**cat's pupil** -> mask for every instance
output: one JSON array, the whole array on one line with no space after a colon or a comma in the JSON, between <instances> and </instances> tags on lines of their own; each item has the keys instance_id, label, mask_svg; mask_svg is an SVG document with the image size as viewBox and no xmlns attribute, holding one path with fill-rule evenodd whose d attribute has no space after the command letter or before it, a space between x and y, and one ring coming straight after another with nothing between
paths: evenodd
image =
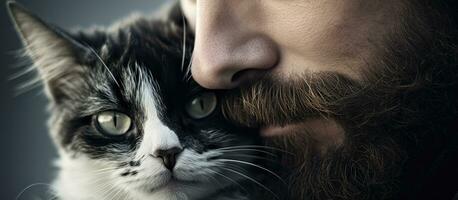
<instances>
[{"instance_id":1,"label":"cat's pupil","mask_svg":"<svg viewBox=\"0 0 458 200\"><path fill-rule=\"evenodd\" d=\"M199 99L200 106L202 111L206 110L205 109L205 107L203 99Z\"/></svg>"},{"instance_id":2,"label":"cat's pupil","mask_svg":"<svg viewBox=\"0 0 458 200\"><path fill-rule=\"evenodd\" d=\"M117 115L113 112L113 122L115 127L118 128L119 128L118 126L118 122L117 124L118 119Z\"/></svg>"},{"instance_id":3,"label":"cat's pupil","mask_svg":"<svg viewBox=\"0 0 458 200\"><path fill-rule=\"evenodd\" d=\"M97 126L103 134L104 133L110 135L122 135L128 132L129 129L132 123L132 120L126 115L122 113L114 111L103 111L105 112L98 113L96 116L96 120Z\"/></svg>"},{"instance_id":4,"label":"cat's pupil","mask_svg":"<svg viewBox=\"0 0 458 200\"><path fill-rule=\"evenodd\" d=\"M215 94L210 92L207 92L199 94L189 101L187 105L186 106L186 111L192 118L197 119L201 119L206 117L210 115L215 110L217 103L217 99Z\"/></svg>"}]
</instances>

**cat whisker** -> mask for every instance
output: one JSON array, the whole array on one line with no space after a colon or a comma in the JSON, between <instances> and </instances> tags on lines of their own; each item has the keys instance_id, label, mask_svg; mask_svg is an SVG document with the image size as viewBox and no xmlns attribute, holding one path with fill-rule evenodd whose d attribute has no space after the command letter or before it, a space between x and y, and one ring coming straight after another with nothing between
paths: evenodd
<instances>
[{"instance_id":1,"label":"cat whisker","mask_svg":"<svg viewBox=\"0 0 458 200\"><path fill-rule=\"evenodd\" d=\"M214 176L206 174L202 174L206 177L208 177L208 182L214 182L220 186L222 186L222 185L221 181L214 177ZM216 174L219 173L213 170L209 169L208 169L208 171L210 171L212 173Z\"/></svg>"},{"instance_id":2,"label":"cat whisker","mask_svg":"<svg viewBox=\"0 0 458 200\"><path fill-rule=\"evenodd\" d=\"M34 183L29 185L19 192L20 193L16 196L15 200L19 200L20 197L28 190L34 187L39 186L45 186L49 188L49 190L53 191L52 190L53 186L51 184L40 182L36 183Z\"/></svg>"},{"instance_id":3,"label":"cat whisker","mask_svg":"<svg viewBox=\"0 0 458 200\"><path fill-rule=\"evenodd\" d=\"M247 151L263 153L269 155L273 157L277 157L278 156L273 153L266 151L255 149L229 149L227 150L219 150L217 151L222 153L233 152L240 152Z\"/></svg>"},{"instance_id":4,"label":"cat whisker","mask_svg":"<svg viewBox=\"0 0 458 200\"><path fill-rule=\"evenodd\" d=\"M265 171L276 177L278 179L285 185L287 185L287 184L280 176L268 169L259 165L244 161L231 159L218 159L218 161L225 162L230 162L242 164L248 165Z\"/></svg>"},{"instance_id":5,"label":"cat whisker","mask_svg":"<svg viewBox=\"0 0 458 200\"><path fill-rule=\"evenodd\" d=\"M119 167L106 167L108 168L104 168L91 171L89 172L99 172L108 171L120 169Z\"/></svg>"},{"instance_id":6,"label":"cat whisker","mask_svg":"<svg viewBox=\"0 0 458 200\"><path fill-rule=\"evenodd\" d=\"M122 193L123 190L121 189L116 190L113 194L113 197L110 199L122 199L117 197L121 197Z\"/></svg>"},{"instance_id":7,"label":"cat whisker","mask_svg":"<svg viewBox=\"0 0 458 200\"><path fill-rule=\"evenodd\" d=\"M283 149L268 146L254 145L237 145L239 146L234 146L219 148L220 149L226 149L243 148L250 148L257 149L255 148L264 149L273 150L285 153L295 155L291 152L286 151Z\"/></svg>"},{"instance_id":8,"label":"cat whisker","mask_svg":"<svg viewBox=\"0 0 458 200\"><path fill-rule=\"evenodd\" d=\"M185 63L186 53L187 32L187 24L185 18L185 17L182 13L183 29L183 45L182 52L183 50L182 57L181 70L184 71L185 71L184 67ZM183 77L183 80L190 81L192 77L191 72L191 67L193 58L193 54L191 51L191 55L189 63L186 69L186 71Z\"/></svg>"},{"instance_id":9,"label":"cat whisker","mask_svg":"<svg viewBox=\"0 0 458 200\"><path fill-rule=\"evenodd\" d=\"M193 59L194 55L195 54L191 53L190 61L188 65L187 70L185 74L185 78L187 82L188 80L188 82L192 79L191 66L193 62Z\"/></svg>"},{"instance_id":10,"label":"cat whisker","mask_svg":"<svg viewBox=\"0 0 458 200\"><path fill-rule=\"evenodd\" d=\"M52 194L52 198L51 196L49 200L58 200L59 197L55 194Z\"/></svg>"},{"instance_id":11,"label":"cat whisker","mask_svg":"<svg viewBox=\"0 0 458 200\"><path fill-rule=\"evenodd\" d=\"M91 47L87 45L86 44L86 48L88 48L96 57L101 63L110 75L111 77L118 87L121 87L119 83L116 79L114 75L103 60L95 50Z\"/></svg>"},{"instance_id":12,"label":"cat whisker","mask_svg":"<svg viewBox=\"0 0 458 200\"><path fill-rule=\"evenodd\" d=\"M111 184L102 184L101 187L100 187L95 190L98 194L102 194L102 199L109 199L108 197L111 193L111 191L115 189L114 188Z\"/></svg>"},{"instance_id":13,"label":"cat whisker","mask_svg":"<svg viewBox=\"0 0 458 200\"><path fill-rule=\"evenodd\" d=\"M103 169L91 171L87 172L93 176L106 175L106 174L117 173L115 172L121 168L107 168Z\"/></svg>"},{"instance_id":14,"label":"cat whisker","mask_svg":"<svg viewBox=\"0 0 458 200\"><path fill-rule=\"evenodd\" d=\"M187 28L185 19L184 15L182 15L183 27L183 37L182 56L181 67L181 71L184 71L185 60L186 52L186 38L187 32L186 28Z\"/></svg>"},{"instance_id":15,"label":"cat whisker","mask_svg":"<svg viewBox=\"0 0 458 200\"><path fill-rule=\"evenodd\" d=\"M238 186L242 187L240 184L231 178L225 175L224 174L217 171L216 170L208 169L209 171L226 179L235 184L240 185Z\"/></svg>"},{"instance_id":16,"label":"cat whisker","mask_svg":"<svg viewBox=\"0 0 458 200\"><path fill-rule=\"evenodd\" d=\"M246 189L239 183L233 179L227 176L222 173L219 172L215 170L209 169L211 172L222 177L238 186L240 188L245 192L248 193Z\"/></svg>"},{"instance_id":17,"label":"cat whisker","mask_svg":"<svg viewBox=\"0 0 458 200\"><path fill-rule=\"evenodd\" d=\"M111 185L109 185L109 189L107 190L105 190L107 191L103 193L103 199L109 200L113 200L113 198L112 197L115 190L115 187Z\"/></svg>"},{"instance_id":18,"label":"cat whisker","mask_svg":"<svg viewBox=\"0 0 458 200\"><path fill-rule=\"evenodd\" d=\"M155 179L155 176L152 176L150 175L145 177L139 178L137 178L129 180L122 182L118 183L122 185L123 184L134 184L134 183L142 181Z\"/></svg>"},{"instance_id":19,"label":"cat whisker","mask_svg":"<svg viewBox=\"0 0 458 200\"><path fill-rule=\"evenodd\" d=\"M45 194L49 197L46 199L51 200L55 200L59 198L56 192L57 191L53 191L55 190L51 188L47 191L47 194Z\"/></svg>"},{"instance_id":20,"label":"cat whisker","mask_svg":"<svg viewBox=\"0 0 458 200\"><path fill-rule=\"evenodd\" d=\"M83 179L83 181L90 179L94 179L86 183L84 183L96 187L96 191L100 191L100 190L104 189L110 185L110 182L106 179L103 177L99 177L95 178L93 177L91 177Z\"/></svg>"},{"instance_id":21,"label":"cat whisker","mask_svg":"<svg viewBox=\"0 0 458 200\"><path fill-rule=\"evenodd\" d=\"M113 191L116 189L115 185L114 185L109 182L103 182L100 186L98 185L93 186L97 188L95 191L102 194L102 199L105 200L112 200L111 196L113 195Z\"/></svg>"},{"instance_id":22,"label":"cat whisker","mask_svg":"<svg viewBox=\"0 0 458 200\"><path fill-rule=\"evenodd\" d=\"M255 179L251 177L233 169L232 169L225 167L220 168L226 170L243 177L251 181L265 190L272 194L275 198L275 199L280 200L280 199L277 194L270 189L266 186Z\"/></svg>"},{"instance_id":23,"label":"cat whisker","mask_svg":"<svg viewBox=\"0 0 458 200\"><path fill-rule=\"evenodd\" d=\"M262 160L264 160L272 162L276 162L276 160L261 156L251 155L237 153L231 154L233 153L229 153L228 155L237 157L248 158L252 158Z\"/></svg>"}]
</instances>

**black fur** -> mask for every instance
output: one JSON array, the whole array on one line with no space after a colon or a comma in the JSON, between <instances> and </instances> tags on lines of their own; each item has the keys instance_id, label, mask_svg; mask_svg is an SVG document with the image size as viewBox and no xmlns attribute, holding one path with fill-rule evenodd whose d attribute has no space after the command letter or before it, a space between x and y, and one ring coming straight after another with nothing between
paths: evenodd
<instances>
[{"instance_id":1,"label":"black fur","mask_svg":"<svg viewBox=\"0 0 458 200\"><path fill-rule=\"evenodd\" d=\"M69 56L73 58L75 63L71 66L60 66L62 71L56 77L41 72L50 97L51 119L50 123L56 144L75 158L83 155L95 160L104 160L118 162L118 169L127 169L118 175L122 177L139 175L136 168L142 165L142 159L149 156L144 154L141 160L125 161L128 156L136 151L142 140L145 114L141 104L141 89L140 82L147 80L156 88L150 88L159 98L159 105L155 105L160 112L159 119L177 135L183 147L202 153L212 149L242 145L260 145L261 141L252 129L238 127L227 122L223 117L219 108L208 117L197 120L186 114L185 106L195 95L207 91L191 79L188 69L193 43L193 36L187 32L183 61L183 29L185 22L176 5L165 19L147 18L143 17L132 19L111 30L100 28L69 33L47 24L29 13L31 17L53 30L57 38L67 41L67 53L51 60L56 62ZM96 114L108 110L119 111L129 116L134 122L127 135L114 137L101 133L94 122ZM247 175L256 179L260 177L251 166L239 165ZM16 13L28 13L18 5L9 5L14 19ZM253 157L249 159L242 159L262 166L262 161ZM234 155L228 154L209 159L234 158ZM261 153L245 152L249 156L266 156ZM22 35L27 44L27 33L22 31ZM21 33L21 21L18 26ZM48 66L36 66L40 69ZM234 187L233 192L241 187ZM210 91L218 94L220 91ZM250 188L248 184L242 187Z\"/></svg>"}]
</instances>

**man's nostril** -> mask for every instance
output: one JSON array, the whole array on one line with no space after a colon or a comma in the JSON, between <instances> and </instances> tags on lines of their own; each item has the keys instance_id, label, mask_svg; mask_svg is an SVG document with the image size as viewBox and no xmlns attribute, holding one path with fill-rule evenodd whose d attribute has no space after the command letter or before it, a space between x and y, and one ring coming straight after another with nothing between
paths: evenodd
<instances>
[{"instance_id":1,"label":"man's nostril","mask_svg":"<svg viewBox=\"0 0 458 200\"><path fill-rule=\"evenodd\" d=\"M248 70L242 70L237 72L232 76L231 81L232 82L237 82L237 80L238 80L242 77L243 73L247 71Z\"/></svg>"},{"instance_id":2,"label":"man's nostril","mask_svg":"<svg viewBox=\"0 0 458 200\"><path fill-rule=\"evenodd\" d=\"M249 69L245 69L237 72L233 75L231 79L232 85L240 86L243 85L250 84L260 79L266 74L268 70Z\"/></svg>"}]
</instances>

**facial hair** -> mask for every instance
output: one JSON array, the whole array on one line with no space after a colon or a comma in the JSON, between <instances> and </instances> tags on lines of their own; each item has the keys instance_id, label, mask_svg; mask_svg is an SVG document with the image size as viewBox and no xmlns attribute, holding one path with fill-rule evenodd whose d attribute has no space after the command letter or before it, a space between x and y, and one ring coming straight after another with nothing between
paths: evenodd
<instances>
[{"instance_id":1,"label":"facial hair","mask_svg":"<svg viewBox=\"0 0 458 200\"><path fill-rule=\"evenodd\" d=\"M331 147L323 154L317 152L307 132L313 130L299 130L291 134L266 139L266 145L282 149L293 154L280 154L281 167L277 171L287 180L289 191L286 199L392 199L398 196L402 189L403 179L402 174L411 167L423 166L407 166L407 163L415 163L415 153L422 149L434 148L427 141L446 131L446 126L454 121L457 114L458 87L456 83L458 79L457 55L456 36L451 37L452 33L456 33L456 26L453 30L437 29L437 34L429 31L431 27L424 27L428 22L413 18L407 28L408 32L399 35L386 42L386 46L364 71L362 80L356 80L335 72L307 72L303 74L286 78L267 75L255 83L225 93L222 98L223 112L227 118L238 124L251 127L278 126L305 121L314 118L333 119L343 127L345 138L343 145Z\"/></svg>"},{"instance_id":2,"label":"facial hair","mask_svg":"<svg viewBox=\"0 0 458 200\"><path fill-rule=\"evenodd\" d=\"M301 122L313 118L322 118L335 120L345 128L345 141L343 145L327 149L324 155L316 150L307 130L299 130L286 136L274 137L267 140L267 145L282 149L293 154L281 154L280 162L284 164L279 172L287 180L290 191L288 199L370 199L374 197L380 198L394 193L396 179L400 172L403 154L396 141L393 131L383 125L391 123L391 119L400 111L397 107L399 102L395 100L393 90L388 90L384 86L357 82L339 74L333 73L322 73L310 75L305 74L288 83L272 79L264 79L251 86L241 89L235 93L228 94L224 99L225 108L224 112L229 119L245 126L256 127L270 125L282 126L291 123Z\"/></svg>"}]
</instances>

